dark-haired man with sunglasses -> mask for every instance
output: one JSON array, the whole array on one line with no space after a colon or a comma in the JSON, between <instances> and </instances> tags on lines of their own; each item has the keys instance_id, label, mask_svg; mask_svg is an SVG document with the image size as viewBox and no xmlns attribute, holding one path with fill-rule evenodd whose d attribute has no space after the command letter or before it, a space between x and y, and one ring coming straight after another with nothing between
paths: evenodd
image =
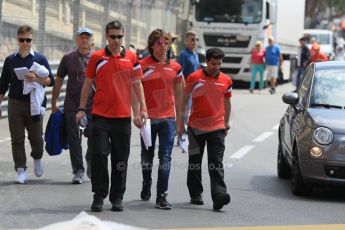
<instances>
[{"instance_id":1,"label":"dark-haired man with sunglasses","mask_svg":"<svg viewBox=\"0 0 345 230\"><path fill-rule=\"evenodd\" d=\"M6 57L3 67L0 80L0 105L6 92L9 88L8 101L8 112L9 126L11 138L13 159L14 159L14 167L17 172L16 182L23 185L27 180L27 170L25 147L25 129L27 130L31 148L31 156L34 160L34 172L37 177L41 177L43 173L43 164L42 160L44 143L43 138L43 113L39 116L31 116L30 99L30 94L23 95L23 80L19 80L14 72L14 68L25 67L30 69L34 62L44 66L45 68L49 70L49 76L46 78L39 78L36 73L30 71L25 77L28 81L39 83L44 86L50 86L54 85L54 79L52 74L46 57L39 53L32 50L33 30L31 26L23 25L17 29L17 36L18 50L14 53ZM46 96L42 104L45 108L46 100ZM0 118L1 116L1 109L0 111Z\"/></svg>"},{"instance_id":2,"label":"dark-haired man with sunglasses","mask_svg":"<svg viewBox=\"0 0 345 230\"><path fill-rule=\"evenodd\" d=\"M84 116L89 93L91 89L94 79L96 83L96 90L92 106L92 138L94 146L91 164L91 174L92 190L94 194L94 199L91 207L91 211L96 212L102 211L103 201L109 194L109 199L112 204L112 211L123 211L122 201L126 186L127 163L130 151L131 123L131 89L136 94L138 102L140 105L140 111L134 119L141 125L146 122L147 116L147 112L141 80L143 73L136 54L126 49L122 46L124 34L124 26L118 21L111 21L106 25L105 34L108 44L105 48L94 52L91 56L86 71L86 78L82 89L79 110L76 116L78 122ZM111 147L111 183L109 192L108 153L109 139Z\"/></svg>"}]
</instances>

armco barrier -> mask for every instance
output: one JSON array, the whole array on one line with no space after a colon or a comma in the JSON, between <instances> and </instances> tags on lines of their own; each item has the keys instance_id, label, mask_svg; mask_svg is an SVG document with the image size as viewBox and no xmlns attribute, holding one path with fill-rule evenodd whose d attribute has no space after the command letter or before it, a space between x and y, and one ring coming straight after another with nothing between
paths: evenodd
<instances>
[{"instance_id":1,"label":"armco barrier","mask_svg":"<svg viewBox=\"0 0 345 230\"><path fill-rule=\"evenodd\" d=\"M59 97L58 104L60 106L62 105L65 97L66 91L66 87L67 77L66 77L63 84ZM8 113L7 114L8 100L7 94L3 100L1 104L2 114L2 118L3 118L7 117ZM45 90L47 98L47 109L51 109L51 105L52 91L53 87L46 87ZM50 65L54 77L56 77L57 69L59 62L51 62ZM2 63L0 66L0 74L2 71Z\"/></svg>"}]
</instances>

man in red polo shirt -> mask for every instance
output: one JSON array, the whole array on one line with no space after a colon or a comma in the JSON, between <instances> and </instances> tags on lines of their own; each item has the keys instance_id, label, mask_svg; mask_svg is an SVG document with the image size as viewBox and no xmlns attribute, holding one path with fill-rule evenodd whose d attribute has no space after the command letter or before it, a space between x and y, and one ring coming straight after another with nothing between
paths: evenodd
<instances>
[{"instance_id":1,"label":"man in red polo shirt","mask_svg":"<svg viewBox=\"0 0 345 230\"><path fill-rule=\"evenodd\" d=\"M142 70L139 63L136 55L122 46L124 34L124 26L118 21L111 21L106 26L105 34L108 44L105 48L94 52L90 58L86 72L86 77L81 94L79 113L76 115L78 123L85 114L85 109L88 97L94 79L96 84L96 90L92 106L92 140L94 144L94 152L91 163L91 174L92 190L94 193L94 199L91 207L91 211L98 212L102 211L103 201L109 193L109 199L112 204L112 211L123 211L122 201L126 186L127 163L130 151L131 121L131 87L136 94L141 108L138 114L142 119L135 118L137 122L145 123L147 118L147 111L145 103L142 85L140 80L143 76ZM109 191L108 158L108 151L109 139L111 146L111 179L110 194Z\"/></svg>"},{"instance_id":2,"label":"man in red polo shirt","mask_svg":"<svg viewBox=\"0 0 345 230\"><path fill-rule=\"evenodd\" d=\"M203 189L201 175L202 159L205 146L207 143L208 163L208 167L211 183L211 192L214 210L220 210L225 205L230 202L230 196L227 192L226 185L224 181L223 159L225 148L225 137L230 127L229 122L231 107L230 98L232 94L232 78L219 71L224 57L224 52L217 48L212 48L206 51L206 61L207 67L191 74L187 79L183 94L183 99L180 116L183 117L188 100L191 95L192 99L191 113L188 123L188 132L189 145L188 149L189 157L189 165L188 169L187 182L192 204L203 205L202 193ZM177 133L180 135L185 132L183 123L179 120Z\"/></svg>"},{"instance_id":3,"label":"man in red polo shirt","mask_svg":"<svg viewBox=\"0 0 345 230\"><path fill-rule=\"evenodd\" d=\"M140 61L145 76L142 80L148 112L148 116L151 120L151 130L152 146L147 149L141 137L141 161L143 177L143 185L141 193L142 200L149 200L151 196L151 190L152 178L151 178L154 154L155 145L157 134L159 137L159 149L158 154L159 162L157 188L156 208L168 210L172 208L167 199L168 183L170 171L171 157L176 127L175 116L175 107L178 114L182 98L182 84L183 80L182 67L176 62L170 59L167 54L169 48L171 44L171 38L166 32L160 29L153 30L148 38L148 47L151 55Z\"/></svg>"}]
</instances>

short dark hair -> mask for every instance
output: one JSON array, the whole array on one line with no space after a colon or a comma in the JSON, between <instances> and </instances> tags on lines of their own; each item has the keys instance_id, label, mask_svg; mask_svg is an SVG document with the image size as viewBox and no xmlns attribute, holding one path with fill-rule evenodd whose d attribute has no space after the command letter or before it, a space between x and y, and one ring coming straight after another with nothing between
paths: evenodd
<instances>
[{"instance_id":1,"label":"short dark hair","mask_svg":"<svg viewBox=\"0 0 345 230\"><path fill-rule=\"evenodd\" d=\"M123 34L124 32L124 28L123 24L119 21L117 20L113 20L115 21L108 22L105 29L106 33L108 34L110 29L118 29L122 30Z\"/></svg>"},{"instance_id":2,"label":"short dark hair","mask_svg":"<svg viewBox=\"0 0 345 230\"><path fill-rule=\"evenodd\" d=\"M27 34L32 34L33 32L33 28L29 25L22 25L18 27L17 31L17 35L22 34L29 33Z\"/></svg>"},{"instance_id":3,"label":"short dark hair","mask_svg":"<svg viewBox=\"0 0 345 230\"><path fill-rule=\"evenodd\" d=\"M306 37L301 37L299 40L300 41L304 41L304 43L306 39L304 38Z\"/></svg>"},{"instance_id":4,"label":"short dark hair","mask_svg":"<svg viewBox=\"0 0 345 230\"><path fill-rule=\"evenodd\" d=\"M151 55L153 54L153 49L151 48L155 42L161 38L162 36L171 43L171 38L168 33L161 29L156 29L152 31L148 38L148 48Z\"/></svg>"},{"instance_id":5,"label":"short dark hair","mask_svg":"<svg viewBox=\"0 0 345 230\"><path fill-rule=\"evenodd\" d=\"M217 48L211 48L206 51L206 60L208 60L208 62L211 58L216 59L223 59L225 55L225 54L221 49Z\"/></svg>"}]
</instances>

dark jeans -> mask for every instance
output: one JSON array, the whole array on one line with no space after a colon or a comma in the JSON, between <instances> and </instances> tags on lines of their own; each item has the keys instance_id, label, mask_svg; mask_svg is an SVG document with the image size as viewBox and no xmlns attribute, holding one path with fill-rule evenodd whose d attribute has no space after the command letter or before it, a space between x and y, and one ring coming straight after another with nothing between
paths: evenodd
<instances>
[{"instance_id":1,"label":"dark jeans","mask_svg":"<svg viewBox=\"0 0 345 230\"><path fill-rule=\"evenodd\" d=\"M88 161L90 161L92 160L92 156L94 151L93 149L92 132L92 126L93 128L92 121L92 117L91 115L87 115L88 121L88 123L84 131L84 135L87 139L87 150L85 155L85 159ZM110 146L109 148L109 153L110 151Z\"/></svg>"},{"instance_id":2,"label":"dark jeans","mask_svg":"<svg viewBox=\"0 0 345 230\"><path fill-rule=\"evenodd\" d=\"M33 121L31 115L30 106L30 102L23 101L9 98L8 103L8 112L9 126L11 138L12 152L15 165L14 164L15 169L20 168L26 169L26 162L27 160L25 150L25 128L28 133L28 137L32 151L31 152L31 157L35 159L41 159L43 155L43 148L44 144L43 137L43 118L37 121Z\"/></svg>"},{"instance_id":3,"label":"dark jeans","mask_svg":"<svg viewBox=\"0 0 345 230\"><path fill-rule=\"evenodd\" d=\"M99 116L93 116L92 120L93 122L92 137L94 145L94 154L92 155L91 168L91 172L92 192L94 192L94 198L105 199L109 192L109 199L112 203L118 198L122 199L126 188L126 180L128 160L130 149L131 125L131 118L107 118ZM109 144L110 139L111 151L111 179L110 194L109 191L109 179L108 166Z\"/></svg>"},{"instance_id":4,"label":"dark jeans","mask_svg":"<svg viewBox=\"0 0 345 230\"><path fill-rule=\"evenodd\" d=\"M80 137L80 131L76 121L76 112L74 111L64 111L65 120L66 126L67 140L68 138L70 156L73 172L73 174L75 174L79 171L84 172L82 149Z\"/></svg>"},{"instance_id":5,"label":"dark jeans","mask_svg":"<svg viewBox=\"0 0 345 230\"><path fill-rule=\"evenodd\" d=\"M189 148L188 147L189 155L189 161L187 179L187 184L189 191L191 197L196 197L201 195L203 191L202 180L202 161L205 145L207 142L208 169L210 177L211 185L211 190L212 200L218 194L225 194L227 190L224 180L223 155L224 157L225 145L224 143L225 139L225 135L224 130L219 130L211 132L203 133L199 133L194 129L188 128Z\"/></svg>"},{"instance_id":6,"label":"dark jeans","mask_svg":"<svg viewBox=\"0 0 345 230\"><path fill-rule=\"evenodd\" d=\"M141 160L143 179L143 185L149 187L151 186L152 182L152 178L151 178L153 163L154 153L157 134L159 139L159 148L158 152L159 164L158 170L157 191L157 195L166 193L168 189L168 184L170 172L171 159L171 155L174 142L175 131L176 123L174 118L167 118L165 119L151 119L151 128L152 146L147 150L141 137Z\"/></svg>"},{"instance_id":7,"label":"dark jeans","mask_svg":"<svg viewBox=\"0 0 345 230\"><path fill-rule=\"evenodd\" d=\"M303 78L304 73L306 69L305 67L297 67L296 83L296 88L298 88L300 83L301 83L301 82Z\"/></svg>"}]
</instances>

